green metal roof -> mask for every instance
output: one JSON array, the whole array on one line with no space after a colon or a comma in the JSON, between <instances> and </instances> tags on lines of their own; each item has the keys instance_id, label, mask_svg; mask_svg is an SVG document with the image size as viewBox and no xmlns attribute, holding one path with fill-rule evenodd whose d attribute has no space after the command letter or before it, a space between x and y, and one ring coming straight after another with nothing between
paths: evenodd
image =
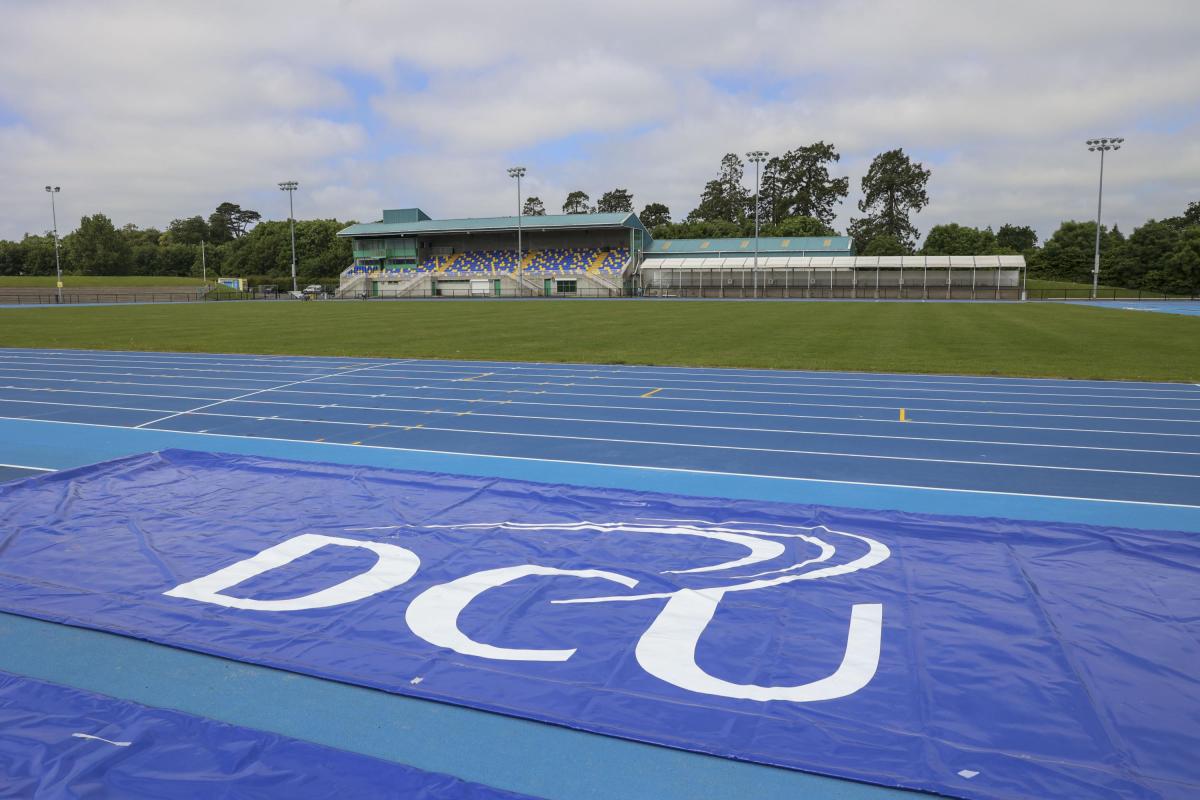
<instances>
[{"instance_id":1,"label":"green metal roof","mask_svg":"<svg viewBox=\"0 0 1200 800\"><path fill-rule=\"evenodd\" d=\"M435 220L430 219L411 222L377 222L352 225L339 232L337 236L374 236L449 233L462 233L490 231L517 231L518 224L516 216L471 218ZM644 228L635 214L628 212L529 216L521 216L521 227L525 230L597 228L606 227Z\"/></svg>"},{"instance_id":2,"label":"green metal roof","mask_svg":"<svg viewBox=\"0 0 1200 800\"><path fill-rule=\"evenodd\" d=\"M700 239L665 239L653 241L646 251L647 255L667 256L672 255L685 256L743 254L752 254L755 250L754 237ZM833 236L829 237L760 237L758 249L760 254L765 252L803 254L849 254L853 252L853 241L851 237Z\"/></svg>"}]
</instances>

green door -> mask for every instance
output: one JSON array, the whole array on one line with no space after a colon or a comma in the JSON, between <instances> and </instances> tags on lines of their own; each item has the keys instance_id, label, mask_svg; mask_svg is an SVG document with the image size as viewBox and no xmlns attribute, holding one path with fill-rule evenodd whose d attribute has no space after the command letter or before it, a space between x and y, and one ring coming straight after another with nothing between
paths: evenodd
<instances>
[{"instance_id":1,"label":"green door","mask_svg":"<svg viewBox=\"0 0 1200 800\"><path fill-rule=\"evenodd\" d=\"M547 277L544 281L544 296L550 296L552 293L552 280Z\"/></svg>"},{"instance_id":2,"label":"green door","mask_svg":"<svg viewBox=\"0 0 1200 800\"><path fill-rule=\"evenodd\" d=\"M377 281L372 281L371 292L371 296L375 297L379 297L380 293L380 283Z\"/></svg>"},{"instance_id":3,"label":"green door","mask_svg":"<svg viewBox=\"0 0 1200 800\"><path fill-rule=\"evenodd\" d=\"M493 290L494 296L498 297L502 295L501 288L501 279L494 279L493 284Z\"/></svg>"}]
</instances>

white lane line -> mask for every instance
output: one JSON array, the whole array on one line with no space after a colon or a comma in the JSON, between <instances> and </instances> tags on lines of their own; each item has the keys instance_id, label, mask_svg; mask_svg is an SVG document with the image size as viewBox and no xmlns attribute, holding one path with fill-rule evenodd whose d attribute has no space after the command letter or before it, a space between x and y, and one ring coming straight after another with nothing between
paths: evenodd
<instances>
[{"instance_id":1,"label":"white lane line","mask_svg":"<svg viewBox=\"0 0 1200 800\"><path fill-rule=\"evenodd\" d=\"M940 391L970 393L989 393L1037 395L1136 397L1140 394L1152 392L1178 394L1195 397L1200 394L1185 384L1179 384L1180 388L1160 388L1135 390L1134 394L1085 395L1074 392L1059 393L1035 391L999 391L975 389L942 389L946 386L997 386L993 383L959 382L935 382L918 380L884 379L871 380L863 378L845 379L812 377L803 379L800 383L736 380L688 379L668 377L664 378L648 375L614 373L612 377L575 373L525 373L497 371L490 374L502 379L507 377L574 378L582 380L629 380L641 378L650 383L661 382L665 384L684 383L717 384L723 386L769 386L781 388L841 388L846 389L861 388L865 390L883 388L911 391ZM424 374L463 374L471 371L425 370L418 365L403 371ZM858 384L886 384L883 386L866 386L813 383L821 380L851 382ZM887 385L898 383L913 383L935 388L912 388ZM1028 386L1032 388L1072 388L1068 387L1046 387L1035 384L1007 384L1013 386ZM388 377L406 377L385 371L376 374ZM1079 389L1100 389L1095 386L1080 386ZM694 389L693 391L719 391L707 389ZM686 390L682 387L666 386Z\"/></svg>"},{"instance_id":2,"label":"white lane line","mask_svg":"<svg viewBox=\"0 0 1200 800\"><path fill-rule=\"evenodd\" d=\"M793 419L823 419L843 421L849 423L886 423L897 422L890 416L895 410L895 405L849 405L829 403L795 403L786 405L817 408L837 408L843 410L881 410L889 413L888 419L804 414L779 414L767 412L659 407L649 409L642 406L626 406L609 403L564 403L529 400L508 400L510 405L530 405L557 408L575 408L635 411L656 414L695 414ZM908 406L908 412L983 416L1067 418L1078 420L1110 420L1200 425L1200 419L1158 418L1031 412L938 409ZM218 398L155 394L148 392L100 392L73 388L74 384L129 386L143 388L215 389L219 387L194 386L183 384L145 384L134 382L96 381L73 381L53 378L53 382L73 384L71 388L25 387L0 384L0 389L31 392L38 391L205 400L214 400ZM1021 425L1004 425L995 423L924 420L909 420L905 424L910 426L933 425L1048 431L1061 431L1128 435L1196 437L1200 434L1172 432ZM472 402L495 403L495 400L408 394L320 391L288 388L279 393L313 395L318 398L339 397L408 399L438 402ZM330 404L316 402L311 404L289 403L282 401L253 401L305 406L321 406ZM584 397L589 396L614 397L610 395L565 394L549 396ZM385 406L364 406L382 411L395 410ZM438 387L447 391L471 391L452 387ZM10 378L10 380L40 380L44 382L52 379ZM251 387L221 387L237 391ZM349 408L349 404L334 404Z\"/></svg>"},{"instance_id":3,"label":"white lane line","mask_svg":"<svg viewBox=\"0 0 1200 800\"><path fill-rule=\"evenodd\" d=\"M251 414L237 414L202 410L223 403L241 402L273 406L286 406L311 409L333 408L357 411L404 414L439 415L450 417L471 416L504 419L690 429L710 431L726 431L788 434L818 437L822 436L970 445L988 445L1002 447L1023 447L1179 456L1200 456L1200 451L1191 451L1112 447L1034 442L964 439L811 430L701 425L693 424L497 413L474 410L467 412L447 411L432 409L360 406L345 404L319 405L266 400L230 398L173 414L162 419L197 413L224 418L262 421L266 412ZM0 403L139 412L161 413L165 410L123 405L103 405L35 399L18 399L0 398ZM409 430L413 427L383 422L366 422L338 420L321 417L281 417L275 414L271 419L284 421ZM423 429L478 432L473 429L422 427ZM768 452L787 452L760 448L738 448ZM498 435L509 433L504 431L486 431ZM544 435L513 432L512 435ZM693 447L693 443L669 443ZM614 441L642 442L630 439L619 439ZM584 440L589 437L566 437ZM856 454L842 453L848 457Z\"/></svg>"},{"instance_id":4,"label":"white lane line","mask_svg":"<svg viewBox=\"0 0 1200 800\"><path fill-rule=\"evenodd\" d=\"M975 379L982 385L1004 385L1026 380L1032 385L1048 385L1077 386L1178 387L1186 384L1163 381L1142 381L990 376L944 373L885 373L868 371L698 367L650 365L602 365L574 362L525 362L423 358L391 359L379 357L362 358L327 356L304 356L238 353L189 353L158 351L4 348L0 352L103 356L116 355L133 358L160 356L198 359L203 356L214 358L252 359L271 361L331 362L336 363L372 361L382 366L404 362L422 366L437 365L467 369L478 368L507 369L517 374L530 368L567 373L571 370L594 374L634 375L640 377L657 374L668 375L723 375L803 378L828 379L840 376L861 376L865 379L891 379L930 384Z\"/></svg>"},{"instance_id":5,"label":"white lane line","mask_svg":"<svg viewBox=\"0 0 1200 800\"><path fill-rule=\"evenodd\" d=\"M1200 456L1198 451L1157 449L1074 444L878 434L839 431L721 425L722 426L655 421L490 412L477 410L468 412L388 406L364 406L342 403L326 404L257 399L244 399L235 401L260 405L316 409L336 408L351 411L368 411L383 414L418 414L452 416L457 417L469 413L474 416L503 419L689 429L836 437L1009 447L1025 447L1188 456ZM33 399L0 398L0 404L7 403L161 413L165 409L150 409L139 406L94 404ZM330 422L341 424L362 424L371 427L392 427L382 423L348 423L322 418L285 418L293 421ZM1048 428L1019 428L1038 431L1053 430L1080 433L1107 433L1134 435L1127 432ZM812 417L855 423L868 422L899 425L899 422L825 417ZM222 413L215 416L239 419L265 419L262 414L245 415ZM1017 426L972 426L955 423L932 423L965 427L1017 428ZM79 392L133 398L139 395L104 392ZM1200 438L1200 434L1156 434L1155 435ZM172 399L209 400L213 398L191 398L168 396ZM922 424L909 422L903 428L910 430ZM233 397L220 402L235 402ZM22 391L48 391L23 389Z\"/></svg>"},{"instance_id":6,"label":"white lane line","mask_svg":"<svg viewBox=\"0 0 1200 800\"><path fill-rule=\"evenodd\" d=\"M784 448L765 448L703 443L632 439L594 436L575 436L537 432L521 432L468 428L449 428L424 425L402 425L383 422L360 422L275 416L272 420L349 427L395 429L407 431L417 429L432 432L471 434L614 444L645 445L788 455L803 455L824 457L997 467L1180 478L1200 478L1200 474L1163 472L1076 466L1068 466L912 456L907 456ZM221 401L209 405L171 414L162 418L130 427L136 429L186 415L199 414L239 420L260 420L261 415L245 415L206 411L209 407L231 401ZM96 408L137 411L154 411L151 409L102 406ZM1192 456L1192 453L1170 453L1174 455ZM45 403L49 405L74 405L70 404ZM1020 448L1022 444L1008 444ZM166 427L158 430L174 430ZM28 402L24 401L0 401L5 402Z\"/></svg>"},{"instance_id":7,"label":"white lane line","mask_svg":"<svg viewBox=\"0 0 1200 800\"><path fill-rule=\"evenodd\" d=\"M810 384L787 391L769 391L734 388L693 388L670 386L668 381L660 379L656 382L664 384L663 391L696 393L769 395L782 397L823 395L827 392L806 391L812 389L839 389L844 391L856 389L862 393L856 395L846 394L829 396L873 396L866 393L905 397L915 393L965 394L1006 396L1020 398L1028 397L1099 398L1150 400L1158 398L1147 398L1137 394L1118 394L1066 392L1039 392L893 387L852 387L833 384ZM560 386L567 387L581 385L575 382L535 382L529 383L508 379L501 375L497 375L490 379L478 378L473 383L485 384L531 386ZM421 381L428 383L455 382L449 378L429 378L422 375L410 376L391 373L376 373L376 377L380 376L406 382ZM638 390L639 395L646 389L646 382L627 384L596 384L585 378L579 378L593 388ZM1200 392L1183 392L1187 397L1161 398L1165 401L1185 401L1194 398L1200 409ZM1031 402L1033 401L995 400L988 398L977 402ZM744 385L736 382L729 385L736 386Z\"/></svg>"},{"instance_id":8,"label":"white lane line","mask_svg":"<svg viewBox=\"0 0 1200 800\"><path fill-rule=\"evenodd\" d=\"M364 444L356 445L333 442L314 443L302 440L273 437L155 429L138 429L150 433L171 433L176 435L213 437L220 439L258 440L303 445L313 445L360 450L366 449L401 453L405 452L538 463L563 464L655 472L707 475L821 484L856 486L938 492L958 494L1033 498L1122 505L1174 508L1200 510L1200 505L1119 499L958 488L817 478L756 473L730 472L685 468L517 456ZM0 420L110 429L128 431L135 430L126 426L53 420L37 420L0 416Z\"/></svg>"},{"instance_id":9,"label":"white lane line","mask_svg":"<svg viewBox=\"0 0 1200 800\"><path fill-rule=\"evenodd\" d=\"M0 467L21 469L45 472L53 472L58 470L51 468L40 467L29 465L5 463L0 463Z\"/></svg>"},{"instance_id":10,"label":"white lane line","mask_svg":"<svg viewBox=\"0 0 1200 800\"><path fill-rule=\"evenodd\" d=\"M1088 404L1068 402L1017 401L1009 400L985 400L933 397L923 397L917 402L934 402L964 404L1036 406L1067 408L1107 408L1168 410L1173 411L1200 412L1200 400L1196 407L1182 407L1151 405L1105 404ZM318 385L419 389L434 388L445 391L537 394L537 387L553 386L570 387L580 385L571 383L561 384L537 383L528 385L528 389L507 389L483 388L479 385L490 382L481 380L473 382L470 388L445 385L431 387L426 384L440 381L432 381L416 386L400 386L382 383L324 381ZM875 396L818 392L764 393L792 397L837 398L880 401L891 400L896 404L886 407L895 408L913 398L907 395L885 395ZM658 395L655 400L672 400L697 403L735 403L759 405L812 405L812 403L801 403L778 400L757 400L733 398L678 397ZM633 399L631 395L615 393L576 392L557 392L553 394L566 396L605 397L621 400ZM635 390L640 395L645 385L630 385L630 389ZM406 379L407 383L415 383L420 379ZM645 407L653 409L653 404Z\"/></svg>"},{"instance_id":11,"label":"white lane line","mask_svg":"<svg viewBox=\"0 0 1200 800\"><path fill-rule=\"evenodd\" d=\"M664 386L666 390L697 393L703 392L714 393L759 394L787 396L795 394L810 395L815 393L799 391L769 391L735 388L752 385L799 389L826 388L872 392L916 392L964 394L989 394L1019 397L1076 397L1141 399L1148 391L1185 395L1184 399L1195 397L1200 403L1200 393L1188 389L1157 389L1128 393L1059 392L941 388L945 383L933 383L932 388L880 386L852 386L835 383L812 383L792 384L742 381L667 379L660 382L717 384L720 388L692 388L677 386ZM440 374L458 376L476 374L471 370L445 370L410 368L403 371L416 373L412 375L383 371L399 362L392 362L376 366L378 377L407 381L422 380L427 375ZM220 372L234 380L243 379L230 373L247 372L261 375L263 370L245 369L193 369L172 367L175 372ZM543 377L580 377L586 380L626 380L633 376L606 377L551 374L524 374L520 378ZM493 381L480 378L478 382L508 385L523 384L522 380L510 378L503 373L492 373ZM120 363L111 363L113 369L163 369L154 367L141 367ZM642 384L603 384L604 388L635 389ZM6 367L15 371L60 371L18 367ZM461 378L431 378L432 382L461 380ZM77 372L77 374L116 374L135 375L135 373L97 373ZM145 377L179 377L176 375L152 374ZM106 364L76 364L73 366L110 366ZM922 383L929 387L931 381L908 381L914 383ZM893 383L901 381L871 381L875 383ZM955 384L960 385L992 385L988 384ZM295 375L310 375L308 371ZM861 383L866 379L854 379ZM573 385L552 383L549 385ZM205 376L194 376L201 380ZM1079 387L1093 389L1098 387Z\"/></svg>"},{"instance_id":12,"label":"white lane line","mask_svg":"<svg viewBox=\"0 0 1200 800\"><path fill-rule=\"evenodd\" d=\"M160 394L145 392L111 391L89 390L85 389L44 387L25 387L0 384L0 391L11 391L31 393L38 392L60 394L72 394L105 395L119 397L150 397L164 399L180 399L198 401L219 399L211 397L200 397L188 395ZM196 388L207 388L205 387L192 387Z\"/></svg>"},{"instance_id":13,"label":"white lane line","mask_svg":"<svg viewBox=\"0 0 1200 800\"><path fill-rule=\"evenodd\" d=\"M278 375L287 373L293 375L310 375L331 369L315 367L306 370L299 367L293 369L272 371L261 366L245 365L218 368L169 366L162 365L148 366L112 361L66 361L56 360L48 361L31 357L14 358L0 355L0 366L11 364L11 369L42 367L64 368L69 367L85 367L105 369L146 370L168 370L172 372L199 372L229 374L238 373L263 374L267 372Z\"/></svg>"},{"instance_id":14,"label":"white lane line","mask_svg":"<svg viewBox=\"0 0 1200 800\"><path fill-rule=\"evenodd\" d=\"M420 414L458 417L468 413L472 416L505 419L672 428L757 433L769 433L958 444L971 445L990 445L1006 447L1030 447L1187 456L1200 456L1200 451L1185 451L1029 442L893 435L814 430L705 425L620 419L603 419L522 414L505 414L476 410L466 412L431 409L361 406L346 404L323 405L266 400L237 400L245 403L324 409L330 408L387 413ZM405 427L376 422L349 422L319 418L278 418L293 421L324 422L381 427ZM223 413L217 416L245 419L260 419L261 415L243 415ZM5 400L0 397L0 402L40 403L44 401ZM61 403L68 406L93 407L80 404ZM100 409L112 406L95 406Z\"/></svg>"},{"instance_id":15,"label":"white lane line","mask_svg":"<svg viewBox=\"0 0 1200 800\"><path fill-rule=\"evenodd\" d=\"M176 379L185 377L189 380L221 381L242 381L254 383L274 383L278 380L271 378L213 377L194 375L182 376L178 374L159 373L151 374L141 374L129 372L97 372L72 370L65 373L68 376L87 375L97 377L112 377L163 378ZM63 375L64 371L55 369L43 369L0 366L0 373L9 372L17 372L50 373L54 375ZM332 377L339 373L329 373L311 377ZM345 370L350 372L355 370Z\"/></svg>"},{"instance_id":16,"label":"white lane line","mask_svg":"<svg viewBox=\"0 0 1200 800\"><path fill-rule=\"evenodd\" d=\"M224 403L245 399L269 390L277 390L318 380L322 375L310 378L250 392L246 394L205 404L191 409L170 414L160 418L139 424L132 427L139 428L164 422L177 417L202 411ZM357 372L374 368L373 365L356 369L349 370L346 372Z\"/></svg>"}]
</instances>

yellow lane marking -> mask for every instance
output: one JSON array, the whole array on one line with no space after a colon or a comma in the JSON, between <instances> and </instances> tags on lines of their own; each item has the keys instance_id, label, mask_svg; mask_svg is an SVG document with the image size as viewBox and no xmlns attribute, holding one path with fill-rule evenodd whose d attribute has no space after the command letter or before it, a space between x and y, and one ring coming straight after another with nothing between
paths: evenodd
<instances>
[{"instance_id":1,"label":"yellow lane marking","mask_svg":"<svg viewBox=\"0 0 1200 800\"><path fill-rule=\"evenodd\" d=\"M463 412L460 412L455 415L457 416L462 416L469 415L473 413L472 411L467 411Z\"/></svg>"},{"instance_id":2,"label":"yellow lane marking","mask_svg":"<svg viewBox=\"0 0 1200 800\"><path fill-rule=\"evenodd\" d=\"M418 424L418 425L402 427L402 430L409 431L415 429L422 428L425 426L422 424Z\"/></svg>"},{"instance_id":3,"label":"yellow lane marking","mask_svg":"<svg viewBox=\"0 0 1200 800\"><path fill-rule=\"evenodd\" d=\"M647 398L652 396L661 391L662 391L662 387L656 388L648 392L641 395L642 398Z\"/></svg>"},{"instance_id":4,"label":"yellow lane marking","mask_svg":"<svg viewBox=\"0 0 1200 800\"><path fill-rule=\"evenodd\" d=\"M360 445L363 443L360 441L354 441L350 444L355 445Z\"/></svg>"}]
</instances>

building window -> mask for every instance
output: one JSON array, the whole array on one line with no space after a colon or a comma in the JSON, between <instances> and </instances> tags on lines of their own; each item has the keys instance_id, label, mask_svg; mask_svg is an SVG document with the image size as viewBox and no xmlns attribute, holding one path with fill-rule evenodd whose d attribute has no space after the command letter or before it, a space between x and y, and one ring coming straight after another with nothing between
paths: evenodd
<instances>
[{"instance_id":1,"label":"building window","mask_svg":"<svg viewBox=\"0 0 1200 800\"><path fill-rule=\"evenodd\" d=\"M556 280L556 293L561 294L572 294L577 292L577 280Z\"/></svg>"}]
</instances>

